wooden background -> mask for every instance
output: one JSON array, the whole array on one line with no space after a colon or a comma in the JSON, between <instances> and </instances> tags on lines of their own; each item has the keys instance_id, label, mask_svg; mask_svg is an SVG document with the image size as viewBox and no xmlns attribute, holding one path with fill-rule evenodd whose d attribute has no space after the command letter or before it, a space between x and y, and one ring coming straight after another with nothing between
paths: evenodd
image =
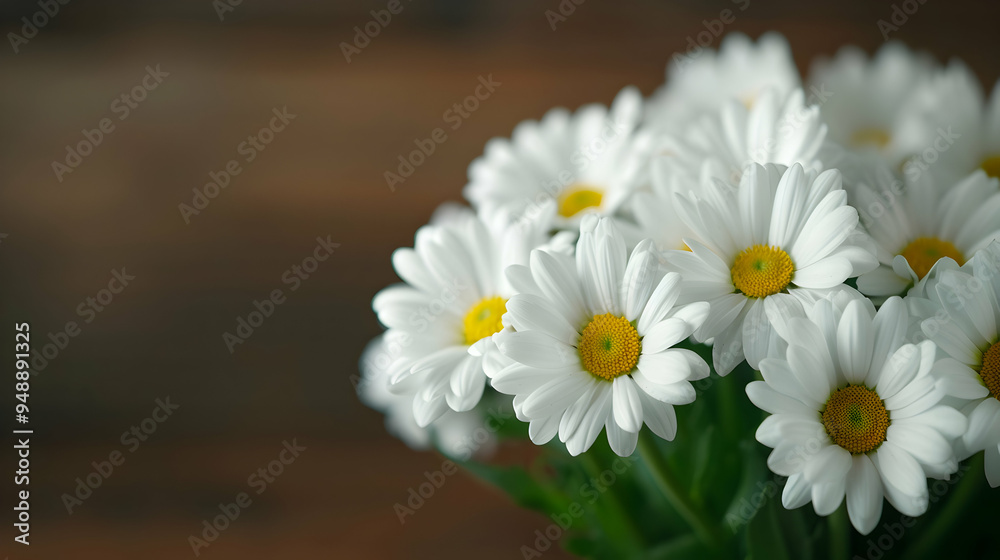
<instances>
[{"instance_id":1,"label":"wooden background","mask_svg":"<svg viewBox=\"0 0 1000 560\"><path fill-rule=\"evenodd\" d=\"M521 119L540 117L549 107L608 101L626 84L636 84L648 95L662 80L666 61L734 1L586 1L553 31L544 16L558 1L404 2L405 9L348 65L339 47L386 2L244 2L220 22L210 0L165 3L70 2L17 53L0 45L0 234L0 284L4 364L12 364L13 322L30 321L36 347L72 319L83 329L32 381L32 547L13 546L8 512L3 518L1 555L20 558L191 558L187 538L246 486L247 476L276 457L282 441L295 438L308 449L202 556L208 558L516 558L548 520L520 509L464 474L455 475L405 526L398 523L391 507L442 461L432 453L413 453L385 434L379 415L358 403L350 380L364 344L381 330L369 308L372 294L395 279L388 260L392 249L411 244L413 233L442 201L459 199L467 166L491 136L506 136ZM873 50L883 42L876 20L891 18L893 2L850 1L819 3L753 0L724 31L781 31L791 40L799 66L848 42ZM927 0L894 35L945 59L960 55L991 85L998 77L997 3ZM311 254L317 236L328 236L341 247L231 356L221 336L281 282L282 272ZM168 396L182 407L70 516L59 498L121 444L120 434L149 415L156 399ZM395 193L387 188L382 174L442 122L442 112L472 93L481 74L503 84ZM285 107L297 117L204 211L185 225L177 207L237 155L238 144L268 122L273 107ZM139 84L149 64L171 74L62 182L57 181L50 164L111 112L111 101ZM137 278L87 325L75 308L108 284L111 269L122 267ZM0 7L4 33L18 31L20 18L39 10L34 1L14 1ZM8 415L14 398L5 373L0 410ZM2 462L5 478L14 458L5 442Z\"/></svg>"}]
</instances>

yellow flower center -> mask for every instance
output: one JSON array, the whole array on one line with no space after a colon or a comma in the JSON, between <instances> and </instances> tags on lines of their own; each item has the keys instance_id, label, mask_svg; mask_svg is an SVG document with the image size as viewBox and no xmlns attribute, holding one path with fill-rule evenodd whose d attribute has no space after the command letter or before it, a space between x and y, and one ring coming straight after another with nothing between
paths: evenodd
<instances>
[{"instance_id":1,"label":"yellow flower center","mask_svg":"<svg viewBox=\"0 0 1000 560\"><path fill-rule=\"evenodd\" d=\"M580 184L575 184L567 188L564 192L560 194L558 212L562 216L568 218L574 216L585 209L593 207L598 207L602 204L603 196L603 192L594 187Z\"/></svg>"},{"instance_id":2,"label":"yellow flower center","mask_svg":"<svg viewBox=\"0 0 1000 560\"><path fill-rule=\"evenodd\" d=\"M980 375L993 398L1000 400L1000 342L993 343L984 355Z\"/></svg>"},{"instance_id":3,"label":"yellow flower center","mask_svg":"<svg viewBox=\"0 0 1000 560\"><path fill-rule=\"evenodd\" d=\"M868 453L877 449L886 439L886 435L890 422L888 411L876 392L862 385L853 385L834 391L830 397L822 414L822 422L831 439L838 445L853 454Z\"/></svg>"},{"instance_id":4,"label":"yellow flower center","mask_svg":"<svg viewBox=\"0 0 1000 560\"><path fill-rule=\"evenodd\" d=\"M597 377L610 381L623 374L629 373L636 367L641 351L641 341L637 331L624 317L617 317L610 313L602 315L595 315L590 323L584 328L578 346L578 350L584 369Z\"/></svg>"},{"instance_id":5,"label":"yellow flower center","mask_svg":"<svg viewBox=\"0 0 1000 560\"><path fill-rule=\"evenodd\" d=\"M483 338L489 337L503 329L501 319L506 310L504 297L485 297L470 309L464 318L464 332L465 344L471 345Z\"/></svg>"},{"instance_id":6,"label":"yellow flower center","mask_svg":"<svg viewBox=\"0 0 1000 560\"><path fill-rule=\"evenodd\" d=\"M1000 155L994 155L984 159L981 164L981 168L985 171L988 176L1000 178Z\"/></svg>"},{"instance_id":7,"label":"yellow flower center","mask_svg":"<svg viewBox=\"0 0 1000 560\"><path fill-rule=\"evenodd\" d=\"M781 248L757 244L748 248L737 255L731 270L732 280L736 289L749 297L760 298L778 293L784 290L791 281L794 271L794 265L790 256Z\"/></svg>"},{"instance_id":8,"label":"yellow flower center","mask_svg":"<svg viewBox=\"0 0 1000 560\"><path fill-rule=\"evenodd\" d=\"M851 137L850 142L854 147L871 146L881 149L888 145L891 141L891 137L889 133L883 129L872 128L861 129L854 132Z\"/></svg>"},{"instance_id":9,"label":"yellow flower center","mask_svg":"<svg viewBox=\"0 0 1000 560\"><path fill-rule=\"evenodd\" d=\"M917 275L919 279L923 278L940 258L949 257L956 261L959 265L964 265L964 255L951 242L932 237L922 237L914 240L903 249L900 254L905 257L910 266Z\"/></svg>"}]
</instances>

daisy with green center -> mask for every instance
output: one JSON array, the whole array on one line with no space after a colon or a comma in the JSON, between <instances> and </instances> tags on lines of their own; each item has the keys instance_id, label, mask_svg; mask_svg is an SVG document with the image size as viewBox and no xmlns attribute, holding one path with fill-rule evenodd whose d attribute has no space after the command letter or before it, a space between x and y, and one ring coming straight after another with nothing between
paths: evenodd
<instances>
[{"instance_id":1,"label":"daisy with green center","mask_svg":"<svg viewBox=\"0 0 1000 560\"><path fill-rule=\"evenodd\" d=\"M514 408L518 418L529 423L529 435L534 444L544 444L557 435L573 456L588 450L604 428L612 449L620 456L632 455L643 423L661 438L672 440L676 432L676 418L673 406L692 402L696 396L691 381L709 376L709 365L693 351L672 347L690 336L708 314L708 303L701 302L677 307L679 276L660 272L658 253L650 240L643 240L628 256L624 239L610 219L590 216L583 219L575 257L538 250L532 253L529 266L512 266L506 272L518 293L508 300L504 331L496 337L498 348L514 364L491 374L492 386L500 392L514 395Z\"/></svg>"},{"instance_id":2,"label":"daisy with green center","mask_svg":"<svg viewBox=\"0 0 1000 560\"><path fill-rule=\"evenodd\" d=\"M394 363L389 369L389 389L398 394L412 396L413 413L419 426L426 426L449 410L468 411L478 403L486 385L485 371L502 367L505 362L493 343L493 336L501 330L507 301L513 292L502 272L507 265L526 262L531 250L547 242L555 205L549 201L535 220L511 222L511 215L499 212L477 216L467 209L446 207L439 211L432 223L417 230L414 248L398 249L393 255L393 266L405 284L384 289L375 296L372 303L381 323L388 328L387 338L399 341Z\"/></svg>"},{"instance_id":3,"label":"daisy with green center","mask_svg":"<svg viewBox=\"0 0 1000 560\"><path fill-rule=\"evenodd\" d=\"M756 440L773 449L766 463L775 474L788 477L782 496L783 506L793 510L811 501L818 516L832 514L845 499L851 524L862 534L869 534L881 518L884 497L900 512L911 517L925 513L929 501L927 478L946 479L959 468L952 444L966 429L967 421L960 411L940 403L945 394L932 371L936 349L933 342L904 343L910 322L905 303L898 297L888 299L877 313L868 299L844 296L819 301L802 315L771 314L779 336L788 346L759 362L763 381L750 382L745 390L754 404L770 414L756 431Z\"/></svg>"},{"instance_id":4,"label":"daisy with green center","mask_svg":"<svg viewBox=\"0 0 1000 560\"><path fill-rule=\"evenodd\" d=\"M960 269L943 270L936 274L935 283L926 290L927 299L907 298L911 307L928 318L921 322L922 332L937 344L945 356L935 366L936 374L943 379L948 394L969 403L963 410L968 417L969 427L957 447L960 460L978 451L985 451L985 468L987 479L992 487L1000 486L1000 382L1000 288L1000 243L995 242L987 248L977 253L970 262Z\"/></svg>"},{"instance_id":5,"label":"daisy with green center","mask_svg":"<svg viewBox=\"0 0 1000 560\"><path fill-rule=\"evenodd\" d=\"M856 185L851 191L851 202L860 210L862 223L876 244L880 267L858 278L858 290L867 295L877 297L901 295L908 289L920 289L924 279L939 261L949 259L961 266L976 252L1000 237L1000 181L978 170L946 190L937 185L929 173L901 182L887 169L882 167L873 175L873 179Z\"/></svg>"},{"instance_id":6,"label":"daisy with green center","mask_svg":"<svg viewBox=\"0 0 1000 560\"><path fill-rule=\"evenodd\" d=\"M820 174L804 171L801 166L750 165L736 189L723 184L705 185L701 192L675 198L678 212L697 239L684 240L692 251L667 251L666 266L682 275L683 302L704 301L711 303L711 315L695 334L695 340L704 341L714 338L713 359L717 371L725 376L744 358L755 369L775 340L765 306L792 312L835 291L853 291L843 282L878 266L866 236L857 228L858 212L848 204L838 171L832 170Z\"/></svg>"},{"instance_id":7,"label":"daisy with green center","mask_svg":"<svg viewBox=\"0 0 1000 560\"><path fill-rule=\"evenodd\" d=\"M532 215L547 201L555 201L557 210L554 223L557 227L575 229L584 214L609 215L621 205L629 194L644 184L650 135L637 131L643 103L641 92L630 86L619 94L610 108L596 104L587 105L572 113L564 109L553 109L539 121L524 121L516 127L510 139L493 139L487 144L484 155L474 160L469 169L469 182L464 191L465 196L478 209L503 209L515 216Z\"/></svg>"}]
</instances>

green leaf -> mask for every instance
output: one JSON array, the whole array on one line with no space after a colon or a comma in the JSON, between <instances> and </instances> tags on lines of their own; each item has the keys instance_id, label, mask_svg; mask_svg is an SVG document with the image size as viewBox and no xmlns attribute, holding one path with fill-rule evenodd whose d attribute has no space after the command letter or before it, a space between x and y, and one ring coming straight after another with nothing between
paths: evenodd
<instances>
[{"instance_id":1,"label":"green leaf","mask_svg":"<svg viewBox=\"0 0 1000 560\"><path fill-rule=\"evenodd\" d=\"M467 470L481 479L496 486L509 495L516 504L522 507L548 514L564 511L568 505L568 501L546 485L542 484L526 472L523 468L515 466L504 467L477 463L469 461L460 464Z\"/></svg>"},{"instance_id":2,"label":"green leaf","mask_svg":"<svg viewBox=\"0 0 1000 560\"><path fill-rule=\"evenodd\" d=\"M780 502L780 497L768 498L746 528L747 555L754 560L807 560L813 557L812 547L814 543L806 524L804 507L791 511L784 509Z\"/></svg>"}]
</instances>

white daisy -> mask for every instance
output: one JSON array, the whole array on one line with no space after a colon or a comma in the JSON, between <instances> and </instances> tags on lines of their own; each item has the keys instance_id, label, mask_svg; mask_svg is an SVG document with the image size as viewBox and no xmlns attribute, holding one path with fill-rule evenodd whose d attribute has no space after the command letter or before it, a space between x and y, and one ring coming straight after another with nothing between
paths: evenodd
<instances>
[{"instance_id":1,"label":"white daisy","mask_svg":"<svg viewBox=\"0 0 1000 560\"><path fill-rule=\"evenodd\" d=\"M971 261L960 270L940 271L934 289L927 290L929 301L938 311L921 323L923 333L938 345L946 356L935 365L935 373L943 379L949 395L969 402L965 409L969 422L969 428L963 435L959 449L959 459L985 449L985 468L988 481L992 487L1000 486L1000 382L1000 344L998 340L998 327L1000 319L1000 243L995 242L987 248L977 253ZM918 301L908 298L910 305L919 305Z\"/></svg>"},{"instance_id":2,"label":"white daisy","mask_svg":"<svg viewBox=\"0 0 1000 560\"><path fill-rule=\"evenodd\" d=\"M463 194L479 209L505 209L515 215L532 214L546 201L555 200L557 204L556 226L575 228L581 216L588 213L609 214L615 211L632 191L643 184L650 136L637 131L642 109L642 97L636 88L628 87L618 95L610 109L598 104L584 106L573 114L564 109L553 109L539 121L524 121L516 127L510 139L493 139L487 144L484 155L474 160L469 169L469 182Z\"/></svg>"},{"instance_id":3,"label":"white daisy","mask_svg":"<svg viewBox=\"0 0 1000 560\"><path fill-rule=\"evenodd\" d=\"M429 448L433 442L441 452L450 457L466 458L474 453L478 456L490 455L496 443L496 437L487 430L482 430L486 420L483 413L476 410L461 412L447 411L428 426L422 427L417 423L413 413L413 394L396 394L389 390L389 372L398 358L399 339L400 333L391 333L378 336L368 345L361 359L361 378L357 385L358 397L370 407L383 413L387 430L411 448L421 450ZM487 439L477 435L480 430L486 433ZM478 436L480 441L474 440Z\"/></svg>"},{"instance_id":4,"label":"white daisy","mask_svg":"<svg viewBox=\"0 0 1000 560\"><path fill-rule=\"evenodd\" d=\"M583 221L575 258L536 249L531 255L530 266L511 266L507 273L519 292L507 302L506 329L496 338L499 349L515 363L492 375L492 386L500 392L514 395L514 408L519 419L529 422L529 435L534 443L543 444L558 434L573 456L588 450L604 427L612 449L621 457L633 453L643 422L658 436L671 441L676 433L675 405L691 403L696 397L691 381L709 376L709 365L694 352L671 347L687 338L706 318L709 304L703 302L677 307L679 276L659 272L658 254L649 240L642 241L628 257L623 237L608 218L587 217Z\"/></svg>"},{"instance_id":5,"label":"white daisy","mask_svg":"<svg viewBox=\"0 0 1000 560\"><path fill-rule=\"evenodd\" d=\"M484 369L501 367L503 360L492 341L492 336L502 329L501 320L507 300L513 292L502 272L507 265L526 262L530 251L546 241L554 205L550 202L542 207L541 218L535 221L510 223L509 216L501 213L477 216L467 209L439 212L434 221L416 231L415 248L399 248L393 255L393 267L406 284L385 288L374 297L373 306L381 323L395 336L402 336L405 347L390 373L390 388L397 393L414 394L413 407L417 423L425 427L449 409L460 411L471 410L479 401L486 383Z\"/></svg>"},{"instance_id":6,"label":"white daisy","mask_svg":"<svg viewBox=\"0 0 1000 560\"><path fill-rule=\"evenodd\" d=\"M933 60L926 53L914 53L898 42L891 42L883 46L871 60L861 49L851 46L842 48L833 59L819 59L813 63L809 82L814 88L831 93L819 107L830 132L829 139L853 150L872 152L879 155L892 166L898 166L904 157L911 155L914 148L911 142L914 123L906 109L906 102L917 83L928 78L933 68Z\"/></svg>"},{"instance_id":7,"label":"white daisy","mask_svg":"<svg viewBox=\"0 0 1000 560\"><path fill-rule=\"evenodd\" d=\"M782 504L790 510L812 502L817 515L830 515L845 499L851 524L862 534L869 534L881 517L884 496L899 512L912 517L926 512L928 501L927 477L946 478L958 468L951 442L965 431L967 423L961 412L938 403L944 395L931 371L936 349L933 343L903 344L909 318L901 298L890 298L876 314L870 302L859 297L843 308L823 299L808 311L808 317L790 317L777 313L772 318L788 350L760 362L763 381L753 381L745 388L753 404L771 414L758 428L755 438L772 449L767 465L774 473L788 477L782 496Z\"/></svg>"},{"instance_id":8,"label":"white daisy","mask_svg":"<svg viewBox=\"0 0 1000 560\"><path fill-rule=\"evenodd\" d=\"M833 291L849 290L842 282L878 266L866 236L857 228L858 212L848 204L838 171L831 170L818 174L804 171L801 166L749 165L737 189L721 184L710 185L701 193L677 197L677 211L698 238L685 240L692 252L667 251L666 267L682 274L684 301L707 301L712 305L709 318L694 335L700 342L714 337L713 362L720 375L726 375L744 358L755 369L775 337L764 304L792 311Z\"/></svg>"},{"instance_id":9,"label":"white daisy","mask_svg":"<svg viewBox=\"0 0 1000 560\"><path fill-rule=\"evenodd\" d=\"M1000 182L981 171L977 171L947 189L937 185L929 172L901 183L889 170L881 169L870 187L865 181L852 188L852 203L858 208L863 224L876 244L880 267L860 277L857 284L860 291L870 296L885 296L901 294L910 287L920 287L922 281L940 259L948 257L961 265L977 251L1000 236Z\"/></svg>"},{"instance_id":10,"label":"white daisy","mask_svg":"<svg viewBox=\"0 0 1000 560\"><path fill-rule=\"evenodd\" d=\"M906 177L915 177L926 172L931 173L941 186L946 186L980 168L993 177L1000 177L1000 88L995 87L988 101L984 101L983 88L977 77L960 61L954 60L944 69L936 72L916 87L906 105L905 110L913 123L909 130L911 154L902 169Z\"/></svg>"},{"instance_id":11,"label":"white daisy","mask_svg":"<svg viewBox=\"0 0 1000 560\"><path fill-rule=\"evenodd\" d=\"M683 240L694 236L692 231L679 217L675 209L674 195L692 186L692 182L677 171L669 158L659 157L651 163L651 190L637 192L632 196L629 207L632 216L638 224L638 238L651 238L659 250L679 249L687 250Z\"/></svg>"},{"instance_id":12,"label":"white daisy","mask_svg":"<svg viewBox=\"0 0 1000 560\"><path fill-rule=\"evenodd\" d=\"M820 171L824 168L818 156L825 139L827 127L822 120L817 106L806 106L802 89L797 89L785 96L774 90L763 90L750 110L736 100L725 103L719 111L705 116L686 128L682 134L666 136L657 141L656 152L671 160L675 167L692 179L719 179L734 185L738 183L742 173L750 163L773 163L789 166L797 163L810 170Z\"/></svg>"},{"instance_id":13,"label":"white daisy","mask_svg":"<svg viewBox=\"0 0 1000 560\"><path fill-rule=\"evenodd\" d=\"M749 37L740 33L730 33L722 42L718 52L708 49L692 53L675 55L668 67L666 83L652 95L647 108L647 122L654 128L673 131L706 113L714 113L724 105L734 100L748 107L753 106L761 93L767 89L775 90L779 98L783 98L800 85L800 79L787 41L778 33L763 34L755 44Z\"/></svg>"}]
</instances>

